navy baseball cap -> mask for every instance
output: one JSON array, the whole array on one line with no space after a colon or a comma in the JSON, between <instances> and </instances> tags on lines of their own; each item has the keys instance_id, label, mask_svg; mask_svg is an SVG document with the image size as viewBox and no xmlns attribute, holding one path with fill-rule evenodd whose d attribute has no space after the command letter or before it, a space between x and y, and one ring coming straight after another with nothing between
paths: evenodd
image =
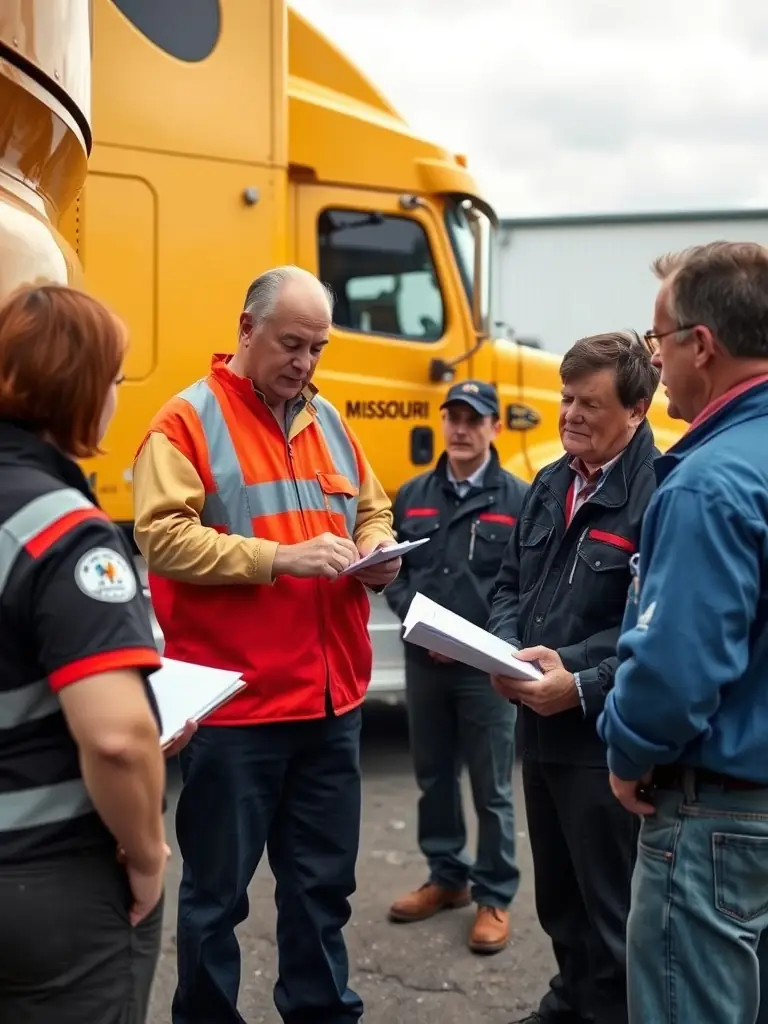
<instances>
[{"instance_id":1,"label":"navy baseball cap","mask_svg":"<svg viewBox=\"0 0 768 1024\"><path fill-rule=\"evenodd\" d=\"M458 402L462 402L468 405L481 416L499 417L499 404L496 389L490 384L477 380L469 380L461 383L454 384L449 390L445 400L440 408L444 409L447 405Z\"/></svg>"}]
</instances>

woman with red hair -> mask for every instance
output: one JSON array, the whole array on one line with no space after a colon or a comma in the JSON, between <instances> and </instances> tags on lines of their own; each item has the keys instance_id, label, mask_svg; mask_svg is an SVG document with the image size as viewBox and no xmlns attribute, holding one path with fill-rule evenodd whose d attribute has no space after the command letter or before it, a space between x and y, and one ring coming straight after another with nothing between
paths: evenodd
<instances>
[{"instance_id":1,"label":"woman with red hair","mask_svg":"<svg viewBox=\"0 0 768 1024\"><path fill-rule=\"evenodd\" d=\"M160 944L164 873L168 854L163 825L164 760L159 743L159 715L146 679L160 664L143 593L128 545L100 508L75 460L95 454L115 411L127 340L125 328L101 303L82 292L47 284L18 290L0 306L0 759L0 1021L31 1024L144 1024Z\"/></svg>"}]
</instances>

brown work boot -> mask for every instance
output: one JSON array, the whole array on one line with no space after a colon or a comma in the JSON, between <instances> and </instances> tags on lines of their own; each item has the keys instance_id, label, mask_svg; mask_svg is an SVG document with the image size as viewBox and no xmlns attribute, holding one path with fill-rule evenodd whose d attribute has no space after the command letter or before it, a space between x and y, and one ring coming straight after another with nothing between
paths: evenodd
<instances>
[{"instance_id":1,"label":"brown work boot","mask_svg":"<svg viewBox=\"0 0 768 1024\"><path fill-rule=\"evenodd\" d=\"M468 945L471 951L481 954L491 954L496 953L504 949L508 943L509 937L509 915L507 911L493 907L480 905L478 908L474 924L470 933Z\"/></svg>"},{"instance_id":2,"label":"brown work boot","mask_svg":"<svg viewBox=\"0 0 768 1024\"><path fill-rule=\"evenodd\" d=\"M389 920L398 923L407 923L424 920L443 910L454 909L468 906L471 901L468 887L458 890L448 889L432 882L428 882L395 902L389 910Z\"/></svg>"}]
</instances>

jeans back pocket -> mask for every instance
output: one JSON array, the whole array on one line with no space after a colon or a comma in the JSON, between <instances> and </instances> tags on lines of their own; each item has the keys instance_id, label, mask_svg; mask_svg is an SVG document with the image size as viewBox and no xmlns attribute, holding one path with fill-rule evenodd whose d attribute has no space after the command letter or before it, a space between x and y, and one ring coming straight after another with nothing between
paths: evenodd
<instances>
[{"instance_id":1,"label":"jeans back pocket","mask_svg":"<svg viewBox=\"0 0 768 1024\"><path fill-rule=\"evenodd\" d=\"M712 837L712 847L715 903L718 911L731 919L742 922L751 922L768 911L768 835L760 836L718 832L713 832Z\"/></svg>"}]
</instances>

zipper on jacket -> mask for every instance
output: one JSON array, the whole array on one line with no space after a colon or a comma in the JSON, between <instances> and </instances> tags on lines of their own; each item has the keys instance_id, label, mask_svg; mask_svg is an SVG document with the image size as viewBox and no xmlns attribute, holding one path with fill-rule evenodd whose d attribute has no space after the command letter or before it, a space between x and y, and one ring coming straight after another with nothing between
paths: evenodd
<instances>
[{"instance_id":1,"label":"zipper on jacket","mask_svg":"<svg viewBox=\"0 0 768 1024\"><path fill-rule=\"evenodd\" d=\"M476 519L472 524L470 534L470 540L468 557L468 561L472 561L474 553L476 539L477 521Z\"/></svg>"},{"instance_id":2,"label":"zipper on jacket","mask_svg":"<svg viewBox=\"0 0 768 1024\"><path fill-rule=\"evenodd\" d=\"M576 552L573 565L569 577L569 585L572 585L579 557L580 550L583 542L588 532L589 528L587 527L582 532L577 543Z\"/></svg>"},{"instance_id":3,"label":"zipper on jacket","mask_svg":"<svg viewBox=\"0 0 768 1024\"><path fill-rule=\"evenodd\" d=\"M327 713L328 706L333 707L330 685L330 666L327 655L327 648L325 632L325 617L322 598L322 592L320 580L316 578L315 585L317 600L320 639L325 667L324 711ZM309 535L301 502L295 470L293 448L290 440L286 437L285 442L288 459L289 469L296 494L297 502L305 536L309 540Z\"/></svg>"},{"instance_id":4,"label":"zipper on jacket","mask_svg":"<svg viewBox=\"0 0 768 1024\"><path fill-rule=\"evenodd\" d=\"M304 533L306 538L309 539L309 536L304 515L304 511L301 502L295 471L293 449L290 441L286 440L286 449L288 457L288 461L289 469L297 500L297 505L302 523Z\"/></svg>"}]
</instances>

